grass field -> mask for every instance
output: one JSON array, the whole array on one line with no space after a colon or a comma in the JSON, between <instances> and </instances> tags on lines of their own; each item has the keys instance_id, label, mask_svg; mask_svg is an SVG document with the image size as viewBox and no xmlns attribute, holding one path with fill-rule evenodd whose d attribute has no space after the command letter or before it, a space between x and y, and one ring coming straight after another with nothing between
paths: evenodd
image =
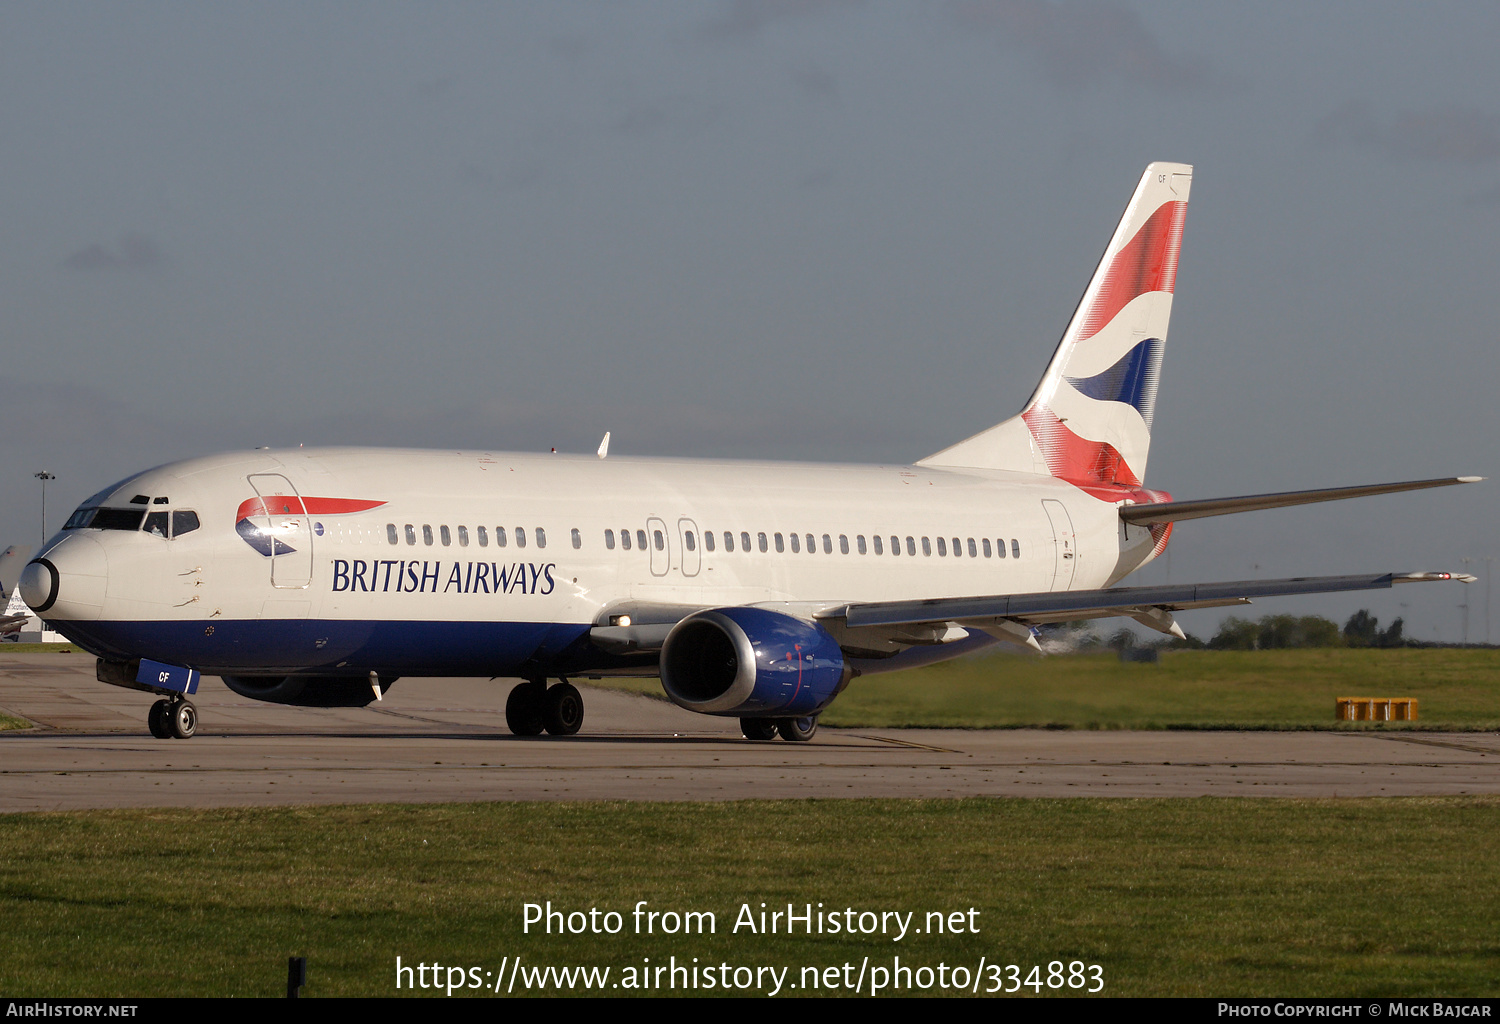
<instances>
[{"instance_id":1,"label":"grass field","mask_svg":"<svg viewBox=\"0 0 1500 1024\"><path fill-rule=\"evenodd\" d=\"M1158 664L1121 663L1113 653L1043 657L1004 653L952 661L922 669L857 678L822 717L827 726L900 727L1230 728L1234 729L1399 728L1486 730L1500 729L1500 651L1443 649L1307 649L1303 650L1164 652ZM1335 698L1345 696L1418 697L1421 719L1411 724L1335 723ZM657 680L606 681L602 683L661 695Z\"/></svg>"},{"instance_id":2,"label":"grass field","mask_svg":"<svg viewBox=\"0 0 1500 1024\"><path fill-rule=\"evenodd\" d=\"M500 804L13 815L0 819L0 987L7 996L277 996L290 954L309 957L309 996L395 995L395 959L496 970L507 955L526 965L624 967L667 962L789 967L795 984L803 966L888 965L896 954L909 966L1023 964L1078 960L1102 966L1106 995L1493 995L1500 982L1499 800L1455 798L1352 801L1236 800L813 801L700 804ZM910 934L900 943L877 937L732 934L739 905L788 903L916 913L978 909L979 935ZM522 903L549 900L559 909L624 911L625 930L617 936L522 935ZM629 910L643 898L652 910L715 911L716 934L687 937L632 935Z\"/></svg>"}]
</instances>

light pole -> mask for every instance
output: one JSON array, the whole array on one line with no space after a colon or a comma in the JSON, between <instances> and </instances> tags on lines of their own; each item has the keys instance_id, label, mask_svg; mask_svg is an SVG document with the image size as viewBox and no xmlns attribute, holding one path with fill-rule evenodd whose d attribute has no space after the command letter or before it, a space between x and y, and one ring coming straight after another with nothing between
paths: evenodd
<instances>
[{"instance_id":1,"label":"light pole","mask_svg":"<svg viewBox=\"0 0 1500 1024\"><path fill-rule=\"evenodd\" d=\"M41 481L42 491L41 517L42 533L41 543L45 544L47 538L46 527L46 487L47 481L56 479L55 474L45 471L34 473L34 477Z\"/></svg>"}]
</instances>

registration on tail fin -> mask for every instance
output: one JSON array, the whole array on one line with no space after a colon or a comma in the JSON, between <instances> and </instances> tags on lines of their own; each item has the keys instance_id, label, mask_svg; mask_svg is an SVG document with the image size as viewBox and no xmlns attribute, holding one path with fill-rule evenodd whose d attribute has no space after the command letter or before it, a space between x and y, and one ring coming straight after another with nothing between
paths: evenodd
<instances>
[{"instance_id":1,"label":"registration on tail fin","mask_svg":"<svg viewBox=\"0 0 1500 1024\"><path fill-rule=\"evenodd\" d=\"M1035 392L1019 415L920 461L922 465L1007 469L1046 474L1082 484L1140 486L1145 475L1160 367L1166 341L1192 169L1186 164L1154 163L1147 168Z\"/></svg>"}]
</instances>

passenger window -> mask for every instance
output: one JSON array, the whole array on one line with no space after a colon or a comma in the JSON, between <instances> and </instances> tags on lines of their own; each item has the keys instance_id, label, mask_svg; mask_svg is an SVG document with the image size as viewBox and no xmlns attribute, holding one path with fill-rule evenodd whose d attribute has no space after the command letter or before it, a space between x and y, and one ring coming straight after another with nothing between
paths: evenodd
<instances>
[{"instance_id":1,"label":"passenger window","mask_svg":"<svg viewBox=\"0 0 1500 1024\"><path fill-rule=\"evenodd\" d=\"M451 546L451 531L447 525L441 525L439 528L441 543L445 546Z\"/></svg>"},{"instance_id":2,"label":"passenger window","mask_svg":"<svg viewBox=\"0 0 1500 1024\"><path fill-rule=\"evenodd\" d=\"M725 531L723 535L724 547L725 551L732 553L735 549L733 533L729 531Z\"/></svg>"},{"instance_id":3,"label":"passenger window","mask_svg":"<svg viewBox=\"0 0 1500 1024\"><path fill-rule=\"evenodd\" d=\"M656 551L663 551L665 547L664 536L661 530L653 530L652 535Z\"/></svg>"},{"instance_id":4,"label":"passenger window","mask_svg":"<svg viewBox=\"0 0 1500 1024\"><path fill-rule=\"evenodd\" d=\"M929 539L925 536L921 539L921 543L924 556L930 557L932 553L931 545Z\"/></svg>"},{"instance_id":5,"label":"passenger window","mask_svg":"<svg viewBox=\"0 0 1500 1024\"><path fill-rule=\"evenodd\" d=\"M874 554L879 555L884 555L882 540L881 535L873 535L873 546Z\"/></svg>"},{"instance_id":6,"label":"passenger window","mask_svg":"<svg viewBox=\"0 0 1500 1024\"><path fill-rule=\"evenodd\" d=\"M715 538L712 531L705 531L704 538L704 547L709 552L715 551Z\"/></svg>"},{"instance_id":7,"label":"passenger window","mask_svg":"<svg viewBox=\"0 0 1500 1024\"><path fill-rule=\"evenodd\" d=\"M961 539L956 537L952 539L952 549L954 557L961 557L962 554Z\"/></svg>"},{"instance_id":8,"label":"passenger window","mask_svg":"<svg viewBox=\"0 0 1500 1024\"><path fill-rule=\"evenodd\" d=\"M807 552L810 554L816 553L816 541L814 535L809 533L805 535Z\"/></svg>"},{"instance_id":9,"label":"passenger window","mask_svg":"<svg viewBox=\"0 0 1500 1024\"><path fill-rule=\"evenodd\" d=\"M983 557L987 558L987 559L992 557L991 541L987 538L983 538L982 541L982 545Z\"/></svg>"},{"instance_id":10,"label":"passenger window","mask_svg":"<svg viewBox=\"0 0 1500 1024\"><path fill-rule=\"evenodd\" d=\"M539 527L535 528L536 544L538 548L545 548L547 543L544 528Z\"/></svg>"},{"instance_id":11,"label":"passenger window","mask_svg":"<svg viewBox=\"0 0 1500 1024\"><path fill-rule=\"evenodd\" d=\"M457 534L460 546L467 547L469 544L469 533L466 526L459 526L457 529Z\"/></svg>"},{"instance_id":12,"label":"passenger window","mask_svg":"<svg viewBox=\"0 0 1500 1024\"><path fill-rule=\"evenodd\" d=\"M478 545L481 547L488 547L488 535L485 527L479 525L476 530Z\"/></svg>"},{"instance_id":13,"label":"passenger window","mask_svg":"<svg viewBox=\"0 0 1500 1024\"><path fill-rule=\"evenodd\" d=\"M830 535L826 534L822 534L822 540L823 552L826 554L832 554L832 543Z\"/></svg>"},{"instance_id":14,"label":"passenger window","mask_svg":"<svg viewBox=\"0 0 1500 1024\"><path fill-rule=\"evenodd\" d=\"M399 536L397 528L395 524L387 524L386 528L388 540L391 545L396 545L399 541Z\"/></svg>"},{"instance_id":15,"label":"passenger window","mask_svg":"<svg viewBox=\"0 0 1500 1024\"><path fill-rule=\"evenodd\" d=\"M623 529L620 533L621 546L623 550L631 550L632 546L630 530Z\"/></svg>"},{"instance_id":16,"label":"passenger window","mask_svg":"<svg viewBox=\"0 0 1500 1024\"><path fill-rule=\"evenodd\" d=\"M1003 559L1007 557L1006 548L1006 542L1004 538L996 540L997 557Z\"/></svg>"},{"instance_id":17,"label":"passenger window","mask_svg":"<svg viewBox=\"0 0 1500 1024\"><path fill-rule=\"evenodd\" d=\"M422 535L424 544L430 546L434 544L434 537L432 529L429 524L424 524L422 528Z\"/></svg>"},{"instance_id":18,"label":"passenger window","mask_svg":"<svg viewBox=\"0 0 1500 1024\"><path fill-rule=\"evenodd\" d=\"M784 535L778 531L774 536L775 549L779 553L784 553L785 547Z\"/></svg>"},{"instance_id":19,"label":"passenger window","mask_svg":"<svg viewBox=\"0 0 1500 1024\"><path fill-rule=\"evenodd\" d=\"M790 546L792 553L800 553L801 549L799 535L793 532L790 536Z\"/></svg>"},{"instance_id":20,"label":"passenger window","mask_svg":"<svg viewBox=\"0 0 1500 1024\"><path fill-rule=\"evenodd\" d=\"M758 546L760 553L766 553L768 550L768 541L766 533L762 532L757 533Z\"/></svg>"},{"instance_id":21,"label":"passenger window","mask_svg":"<svg viewBox=\"0 0 1500 1024\"><path fill-rule=\"evenodd\" d=\"M647 550L647 541L644 529L636 529L636 536L639 549L644 551Z\"/></svg>"},{"instance_id":22,"label":"passenger window","mask_svg":"<svg viewBox=\"0 0 1500 1024\"><path fill-rule=\"evenodd\" d=\"M165 539L168 534L169 524L167 511L152 511L145 516L143 532Z\"/></svg>"},{"instance_id":23,"label":"passenger window","mask_svg":"<svg viewBox=\"0 0 1500 1024\"><path fill-rule=\"evenodd\" d=\"M525 528L517 526L513 530L515 545L519 548L524 548L526 545L526 535Z\"/></svg>"},{"instance_id":24,"label":"passenger window","mask_svg":"<svg viewBox=\"0 0 1500 1024\"><path fill-rule=\"evenodd\" d=\"M416 538L415 527L411 524L405 524L404 529L407 545L416 545Z\"/></svg>"},{"instance_id":25,"label":"passenger window","mask_svg":"<svg viewBox=\"0 0 1500 1024\"><path fill-rule=\"evenodd\" d=\"M741 531L740 536L741 546L741 550L747 553L751 552L751 543L748 531Z\"/></svg>"},{"instance_id":26,"label":"passenger window","mask_svg":"<svg viewBox=\"0 0 1500 1024\"><path fill-rule=\"evenodd\" d=\"M606 549L610 550L614 550L616 545L615 542L615 536L612 529L606 529L604 532Z\"/></svg>"},{"instance_id":27,"label":"passenger window","mask_svg":"<svg viewBox=\"0 0 1500 1024\"><path fill-rule=\"evenodd\" d=\"M1011 539L1011 550L1013 558L1017 558L1021 557L1021 553L1019 541L1018 539Z\"/></svg>"},{"instance_id":28,"label":"passenger window","mask_svg":"<svg viewBox=\"0 0 1500 1024\"><path fill-rule=\"evenodd\" d=\"M974 538L968 538L967 543L968 553L969 557L974 558L978 557L976 542Z\"/></svg>"},{"instance_id":29,"label":"passenger window","mask_svg":"<svg viewBox=\"0 0 1500 1024\"><path fill-rule=\"evenodd\" d=\"M572 547L575 549L581 549L581 534L578 528L571 528L571 537Z\"/></svg>"},{"instance_id":30,"label":"passenger window","mask_svg":"<svg viewBox=\"0 0 1500 1024\"><path fill-rule=\"evenodd\" d=\"M864 535L857 535L856 540L858 554L863 555L867 553L866 542Z\"/></svg>"},{"instance_id":31,"label":"passenger window","mask_svg":"<svg viewBox=\"0 0 1500 1024\"><path fill-rule=\"evenodd\" d=\"M508 543L508 536L506 528L498 526L495 530L495 542L497 547L505 548Z\"/></svg>"},{"instance_id":32,"label":"passenger window","mask_svg":"<svg viewBox=\"0 0 1500 1024\"><path fill-rule=\"evenodd\" d=\"M176 537L197 530L200 525L197 513L191 510L177 510L172 513L172 536ZM391 543L396 543L395 528L392 524L389 528Z\"/></svg>"},{"instance_id":33,"label":"passenger window","mask_svg":"<svg viewBox=\"0 0 1500 1024\"><path fill-rule=\"evenodd\" d=\"M937 550L939 556L946 556L947 552L946 543L944 538L940 537L937 540ZM925 538L924 540L924 549L925 547Z\"/></svg>"},{"instance_id":34,"label":"passenger window","mask_svg":"<svg viewBox=\"0 0 1500 1024\"><path fill-rule=\"evenodd\" d=\"M695 536L693 531L684 531L684 542L686 550L690 552L696 550Z\"/></svg>"},{"instance_id":35,"label":"passenger window","mask_svg":"<svg viewBox=\"0 0 1500 1024\"><path fill-rule=\"evenodd\" d=\"M840 552L846 555L850 553L850 548L848 539L846 535L840 535L839 540Z\"/></svg>"}]
</instances>

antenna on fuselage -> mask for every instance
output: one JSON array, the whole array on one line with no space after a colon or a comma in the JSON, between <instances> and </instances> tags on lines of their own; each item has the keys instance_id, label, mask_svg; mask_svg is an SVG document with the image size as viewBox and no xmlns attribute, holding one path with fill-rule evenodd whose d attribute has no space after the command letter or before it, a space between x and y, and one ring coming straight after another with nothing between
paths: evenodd
<instances>
[{"instance_id":1,"label":"antenna on fuselage","mask_svg":"<svg viewBox=\"0 0 1500 1024\"><path fill-rule=\"evenodd\" d=\"M611 434L609 431L606 430L597 451L597 457L602 460L607 457Z\"/></svg>"}]
</instances>

